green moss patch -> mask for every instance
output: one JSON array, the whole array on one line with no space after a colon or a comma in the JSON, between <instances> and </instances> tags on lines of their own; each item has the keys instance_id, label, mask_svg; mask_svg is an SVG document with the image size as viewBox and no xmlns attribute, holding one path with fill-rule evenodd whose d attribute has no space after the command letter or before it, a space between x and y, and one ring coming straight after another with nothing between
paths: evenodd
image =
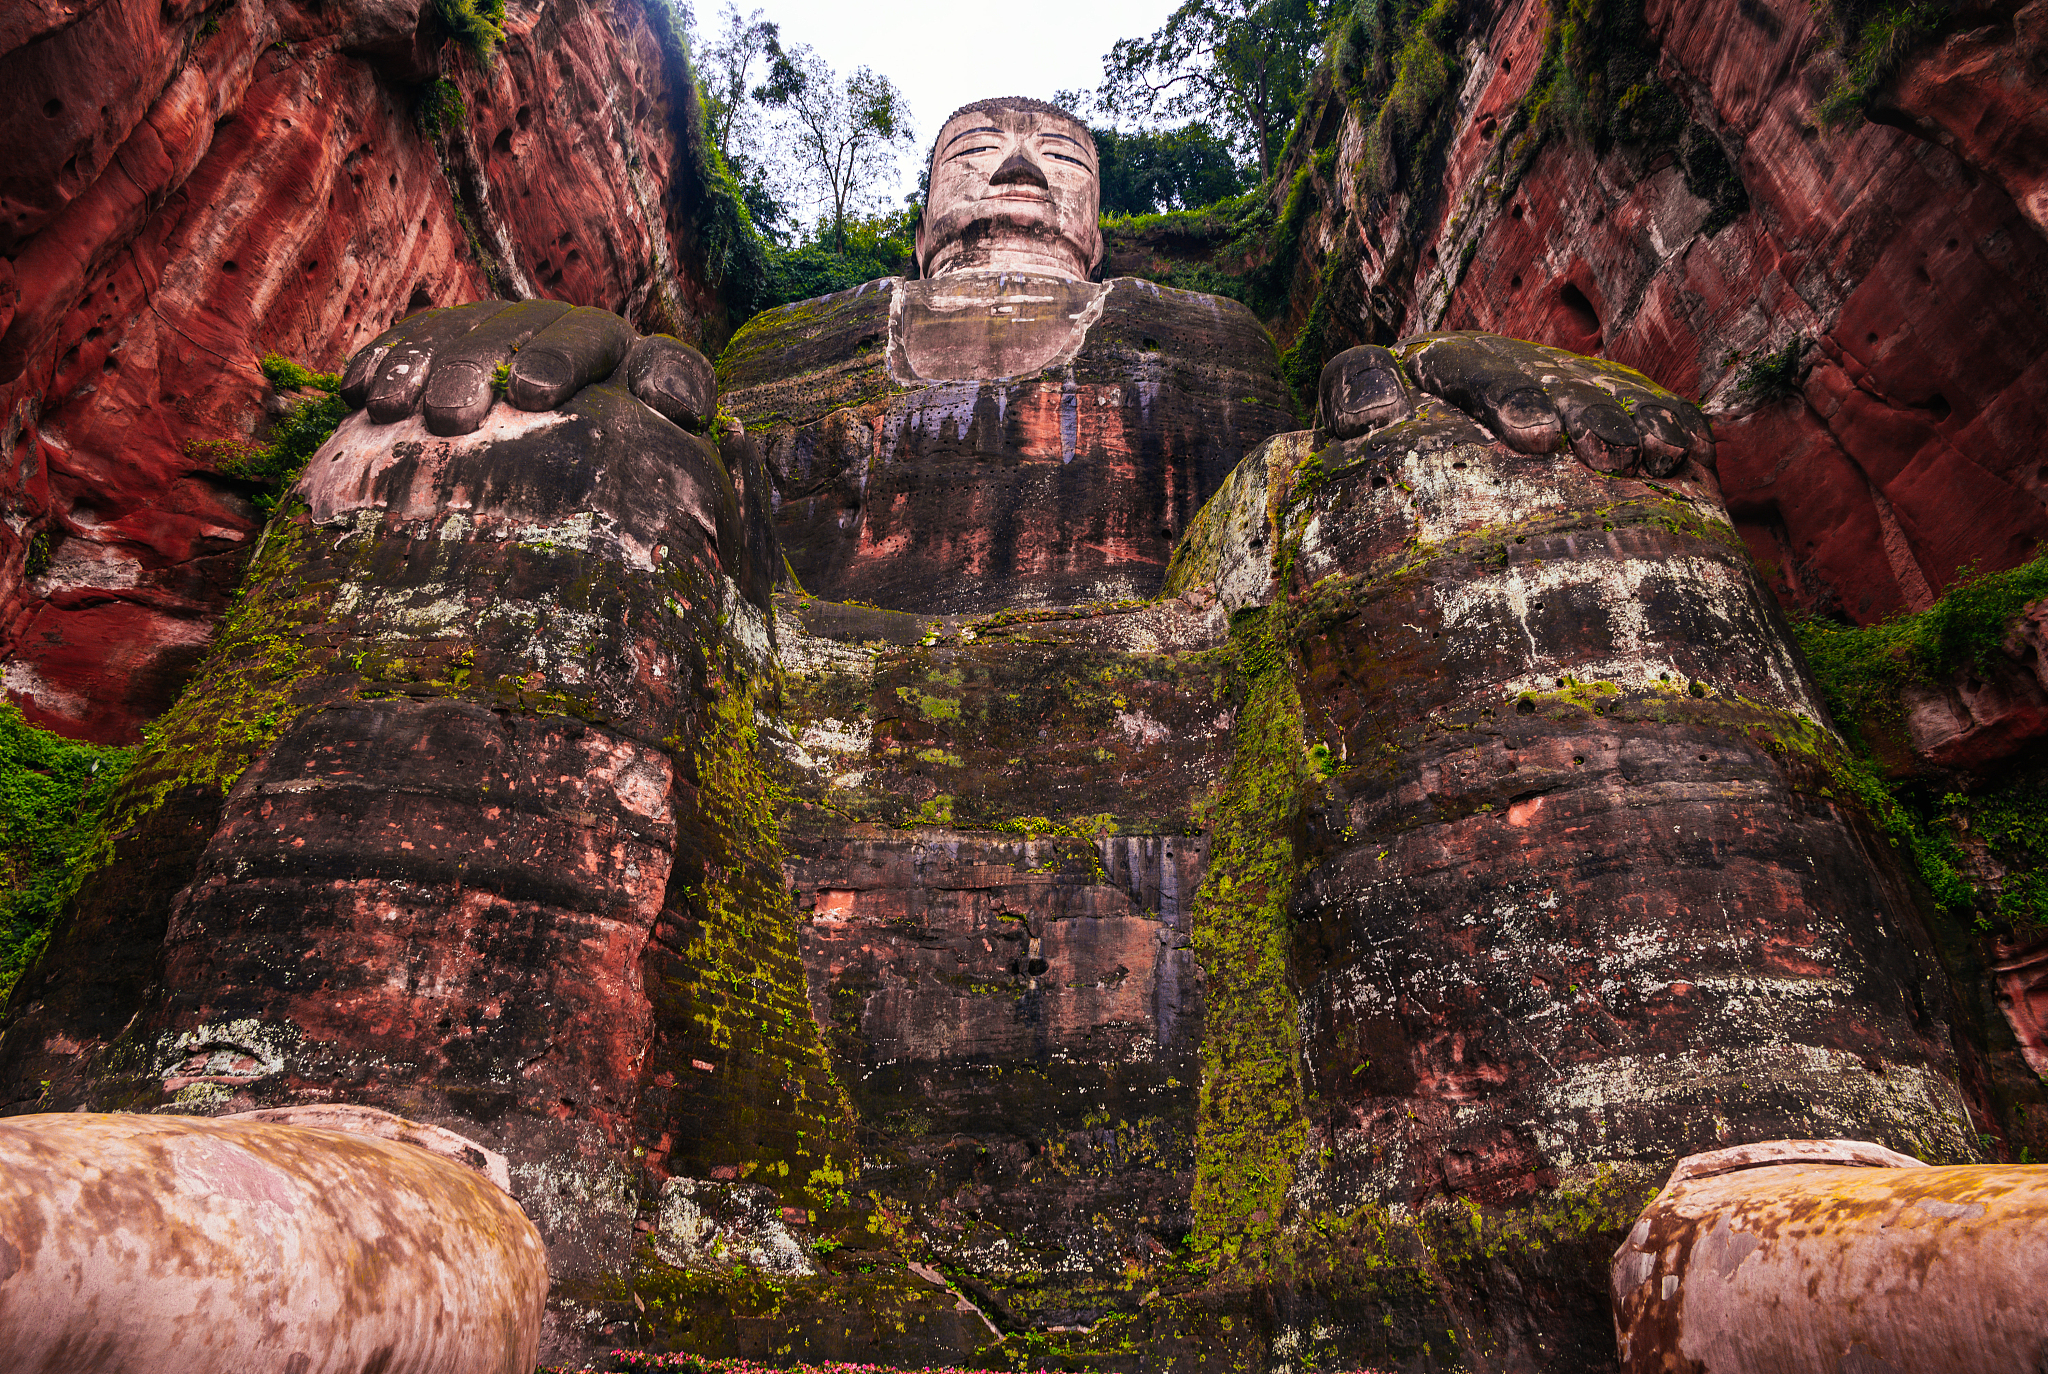
<instances>
[{"instance_id":1,"label":"green moss patch","mask_svg":"<svg viewBox=\"0 0 2048 1374\"><path fill-rule=\"evenodd\" d=\"M1262 1265L1278 1239L1295 1160L1306 1137L1299 1072L1298 1006L1288 977L1289 905L1301 871L1296 841L1305 773L1301 713L1288 655L1274 642L1268 611L1242 612L1235 635L1241 698L1232 764L1204 819L1212 835L1210 867L1193 905L1193 945L1206 975L1206 1015L1193 1194L1193 1249L1221 1269Z\"/></svg>"},{"instance_id":2,"label":"green moss patch","mask_svg":"<svg viewBox=\"0 0 2048 1374\"><path fill-rule=\"evenodd\" d=\"M1990 673L2010 663L2002 649L2013 623L2030 604L2048 594L2048 552L2014 569L1982 576L1966 575L1929 609L1859 628L1811 618L1794 623L1794 632L1850 751L1840 771L1846 790L1862 804L1892 844L1905 850L1939 905L1950 911L1974 911L1980 928L1997 920L2022 926L2048 926L2048 786L2028 772L2006 778L1971 796L1917 775L1906 729L1905 693L1915 687L1934 689L1960 673ZM1982 890L1971 878L1966 846L1982 849L2001 875Z\"/></svg>"}]
</instances>

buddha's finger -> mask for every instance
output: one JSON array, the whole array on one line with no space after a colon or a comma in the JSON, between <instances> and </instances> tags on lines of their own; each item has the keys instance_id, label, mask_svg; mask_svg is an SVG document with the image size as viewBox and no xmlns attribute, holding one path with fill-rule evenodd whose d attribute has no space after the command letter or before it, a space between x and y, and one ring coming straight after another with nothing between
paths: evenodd
<instances>
[{"instance_id":1,"label":"buddha's finger","mask_svg":"<svg viewBox=\"0 0 2048 1374\"><path fill-rule=\"evenodd\" d=\"M1482 422L1514 450L1531 454L1550 453L1558 447L1563 428L1556 408L1538 378L1520 362L1489 346L1487 338L1465 332L1425 336L1406 351L1404 356L1422 389L1442 398Z\"/></svg>"},{"instance_id":2,"label":"buddha's finger","mask_svg":"<svg viewBox=\"0 0 2048 1374\"><path fill-rule=\"evenodd\" d=\"M1363 436L1409 417L1415 411L1416 389L1392 352L1382 346L1366 345L1345 350L1329 360L1321 374L1318 387L1324 426L1339 440Z\"/></svg>"},{"instance_id":3,"label":"buddha's finger","mask_svg":"<svg viewBox=\"0 0 2048 1374\"><path fill-rule=\"evenodd\" d=\"M536 411L555 409L584 386L611 376L636 338L631 325L615 314L591 307L575 307L539 333L512 357L508 398L519 410Z\"/></svg>"},{"instance_id":4,"label":"buddha's finger","mask_svg":"<svg viewBox=\"0 0 2048 1374\"><path fill-rule=\"evenodd\" d=\"M1615 476L1635 469L1641 452L1641 434L1634 419L1610 393L1590 382L1571 378L1558 378L1548 389L1565 426L1573 453L1590 469Z\"/></svg>"},{"instance_id":5,"label":"buddha's finger","mask_svg":"<svg viewBox=\"0 0 2048 1374\"><path fill-rule=\"evenodd\" d=\"M571 310L570 306L562 302L534 301L513 304L493 315L454 343L442 347L432 360L421 411L427 428L434 435L451 436L471 433L481 425L496 397L493 381L499 367L508 367L519 348Z\"/></svg>"},{"instance_id":6,"label":"buddha's finger","mask_svg":"<svg viewBox=\"0 0 2048 1374\"><path fill-rule=\"evenodd\" d=\"M643 402L684 429L699 430L716 414L715 374L709 362L698 351L667 334L638 338L631 346L625 362L625 374L633 393Z\"/></svg>"},{"instance_id":7,"label":"buddha's finger","mask_svg":"<svg viewBox=\"0 0 2048 1374\"><path fill-rule=\"evenodd\" d=\"M483 301L436 311L388 349L377 368L375 379L368 385L364 404L373 423L392 423L412 415L417 410L429 376L430 365L435 355L505 308L506 301Z\"/></svg>"}]
</instances>

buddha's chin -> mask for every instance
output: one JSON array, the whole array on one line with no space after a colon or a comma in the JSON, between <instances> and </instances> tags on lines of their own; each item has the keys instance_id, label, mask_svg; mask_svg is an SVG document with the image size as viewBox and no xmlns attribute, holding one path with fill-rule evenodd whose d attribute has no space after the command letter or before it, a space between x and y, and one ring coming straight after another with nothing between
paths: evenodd
<instances>
[{"instance_id":1,"label":"buddha's chin","mask_svg":"<svg viewBox=\"0 0 2048 1374\"><path fill-rule=\"evenodd\" d=\"M978 217L952 234L941 232L928 240L923 255L926 276L980 270L1025 272L1075 279L1085 279L1091 272L1099 244L1081 243L1063 233L1053 217L996 215Z\"/></svg>"}]
</instances>

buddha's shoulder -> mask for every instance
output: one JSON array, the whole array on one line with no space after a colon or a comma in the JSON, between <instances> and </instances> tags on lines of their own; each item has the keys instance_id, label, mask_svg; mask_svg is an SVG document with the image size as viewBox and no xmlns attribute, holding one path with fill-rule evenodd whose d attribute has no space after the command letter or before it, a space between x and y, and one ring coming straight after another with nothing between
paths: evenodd
<instances>
[{"instance_id":1,"label":"buddha's shoulder","mask_svg":"<svg viewBox=\"0 0 2048 1374\"><path fill-rule=\"evenodd\" d=\"M1110 279L1101 317L1090 330L1088 349L1135 348L1194 358L1239 358L1262 365L1274 352L1270 335L1254 313L1242 303L1226 297L1176 288L1143 278L1126 277Z\"/></svg>"},{"instance_id":2,"label":"buddha's shoulder","mask_svg":"<svg viewBox=\"0 0 2048 1374\"><path fill-rule=\"evenodd\" d=\"M812 373L883 364L892 303L903 279L890 276L830 294L772 307L743 323L717 361L720 392L743 390Z\"/></svg>"},{"instance_id":3,"label":"buddha's shoulder","mask_svg":"<svg viewBox=\"0 0 2048 1374\"><path fill-rule=\"evenodd\" d=\"M721 402L751 426L782 421L801 424L840 408L945 383L921 381L926 367L907 367L892 331L959 328L971 316L1007 317L1016 327L1031 327L1024 316L1053 312L1040 326L1072 318L1084 332L1077 345L1054 349L1059 364L1074 380L1120 384L1136 377L1203 388L1238 387L1237 373L1277 379L1276 354L1270 336L1250 309L1231 299L1126 276L1095 284L1013 274L974 274L928 280L880 279L846 290L770 308L747 320L718 359ZM1006 385L1027 382L1037 371L1021 371L1004 379Z\"/></svg>"}]
</instances>

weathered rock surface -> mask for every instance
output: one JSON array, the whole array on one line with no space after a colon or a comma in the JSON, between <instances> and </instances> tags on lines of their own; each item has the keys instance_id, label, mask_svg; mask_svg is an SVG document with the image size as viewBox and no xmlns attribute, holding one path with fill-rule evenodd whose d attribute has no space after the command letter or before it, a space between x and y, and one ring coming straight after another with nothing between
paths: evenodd
<instances>
[{"instance_id":1,"label":"weathered rock surface","mask_svg":"<svg viewBox=\"0 0 2048 1374\"><path fill-rule=\"evenodd\" d=\"M1127 279L1099 285L1011 275L986 280L972 306L953 303L966 289L956 277L907 283L893 279L762 313L743 327L720 362L722 401L760 438L776 486L778 532L802 588L829 601L859 600L910 612L948 614L1152 595L1177 536L1235 463L1261 439L1296 422L1266 334L1247 310L1233 302ZM1030 344L989 339L996 327L1030 336ZM1012 327L1002 311L1025 311Z\"/></svg>"},{"instance_id":2,"label":"weathered rock surface","mask_svg":"<svg viewBox=\"0 0 2048 1374\"><path fill-rule=\"evenodd\" d=\"M2040 6L1994 5L1909 64L1886 99L1938 145L1899 127L1859 122L1838 133L1817 129L1811 113L1832 72L1814 13L1796 0L1645 4L1608 8L1578 26L1580 47L1561 54L1551 6L1535 0L1465 6L1439 46L1452 66L1446 94L1416 118L1390 113L1389 127L1422 127L1389 152L1383 191L1371 155L1378 104L1360 110L1326 87L1280 185L1303 173L1317 210L1301 233L1290 320L1307 325L1312 364L1348 342L1387 342L1428 329L1482 329L1614 358L1703 403L1715 422L1721 483L1736 525L1781 600L1866 622L1924 605L1966 565L2000 569L2022 560L2048 531L2036 438L2048 414L2048 243L2037 221L2042 40ZM1622 137L1567 135L1549 82L1562 64L1631 108ZM1808 340L1781 400L1744 391L1752 367ZM1554 100L1541 137L1527 123L1547 91Z\"/></svg>"},{"instance_id":3,"label":"weathered rock surface","mask_svg":"<svg viewBox=\"0 0 2048 1374\"><path fill-rule=\"evenodd\" d=\"M1776 610L1716 499L1712 471L1691 458L1664 480L1598 473L1561 454L1519 454L1427 396L1413 418L1337 443L1306 433L1276 437L1202 515L1170 588L1227 576L1249 605L1263 599L1272 648L1298 663L1299 749L1326 761L1302 780L1302 868L1287 915L1301 1051L1285 1215L1332 1219L1331 1245L1238 1273L1247 1290L1292 1288L1295 1311L1268 1339L1321 1324L1348 1359L1422 1361L1433 1324L1502 1369L1596 1368L1611 1359L1601 1295L1570 1270L1616 1240L1645 1184L1676 1151L1783 1135L1847 1135L1969 1159L1994 1123L1942 969L1908 888L1835 789L1838 752ZM1477 1235L1436 1238L1446 1286L1395 1281L1413 1265L1388 1239L1438 1213L1473 1217ZM1212 1027L1241 1012L1247 992L1222 996L1212 967L1206 1011ZM1359 1285L1330 1272L1366 1259L1393 1272Z\"/></svg>"},{"instance_id":4,"label":"weathered rock surface","mask_svg":"<svg viewBox=\"0 0 2048 1374\"><path fill-rule=\"evenodd\" d=\"M686 433L613 380L552 413L495 408L472 436L353 417L307 467L206 667L132 774L69 926L18 988L0 1065L16 1104L233 1109L353 1100L454 1130L503 1155L558 1273L549 1353L616 1336L700 1351L905 1361L1002 1359L991 1323L1107 1366L1219 1367L1284 1358L1564 1371L1612 1361L1602 1264L1673 1152L1762 1136L1849 1134L1969 1159L1998 1127L1908 887L1837 789L1838 743L1723 506L1693 409L1619 365L1435 335L1402 346L1401 406L1343 420L1352 437L1277 433L1235 466L1165 558L1139 537L1071 538L1158 517L1223 446L1270 430L1278 378L1196 355L1251 319L1221 303L1133 284L984 290L970 308L1023 315L1019 341L953 319L922 338L895 319L945 313L939 282L921 293L887 282L783 312L735 339L720 372L768 440ZM960 481L980 508L1014 512L1037 560L978 561L930 484L892 478L904 542L870 541L868 508L843 532L793 474L888 470ZM778 527L825 583L909 602L888 610L779 591ZM1070 509L1022 512L1008 472L1087 465ZM991 427L918 429L917 407L951 394ZM1046 373L933 381L921 369L995 370L1043 354ZM1116 444L1160 455L1144 481ZM1087 600L1106 582L1156 599Z\"/></svg>"},{"instance_id":5,"label":"weathered rock surface","mask_svg":"<svg viewBox=\"0 0 2048 1374\"><path fill-rule=\"evenodd\" d=\"M666 7L627 0L511 8L498 59L486 70L445 44L431 5L388 3L200 5L114 0L88 7L27 7L0 21L0 79L15 93L0 116L0 139L13 150L0 180L0 544L0 647L6 691L36 721L85 738L126 742L167 707L202 654L259 528L250 484L222 475L213 443L262 433L276 400L255 365L266 351L325 369L408 310L489 295L544 296L621 311L646 328L719 338L721 326L693 246L696 176L682 142L694 99ZM445 123L427 85L438 73L452 82Z\"/></svg>"},{"instance_id":6,"label":"weathered rock surface","mask_svg":"<svg viewBox=\"0 0 2048 1374\"><path fill-rule=\"evenodd\" d=\"M1006 1330L1087 1325L1135 1307L1136 1280L1185 1240L1203 1015L1201 974L1191 947L1190 905L1207 863L1198 810L1213 777L1227 765L1232 713L1215 664L1222 619L1188 604L928 619L789 598L779 640L790 678L784 718L794 805L788 822L810 1000L860 1117L864 1167L855 1184L932 1250Z\"/></svg>"},{"instance_id":7,"label":"weathered rock surface","mask_svg":"<svg viewBox=\"0 0 2048 1374\"><path fill-rule=\"evenodd\" d=\"M64 1369L86 1374L161 1374L259 1368L337 1374L376 1368L399 1374L524 1374L535 1366L549 1277L540 1235L515 1202L480 1174L415 1147L345 1132L271 1123L156 1116L60 1113L0 1120L0 1355L10 1369Z\"/></svg>"}]
</instances>

